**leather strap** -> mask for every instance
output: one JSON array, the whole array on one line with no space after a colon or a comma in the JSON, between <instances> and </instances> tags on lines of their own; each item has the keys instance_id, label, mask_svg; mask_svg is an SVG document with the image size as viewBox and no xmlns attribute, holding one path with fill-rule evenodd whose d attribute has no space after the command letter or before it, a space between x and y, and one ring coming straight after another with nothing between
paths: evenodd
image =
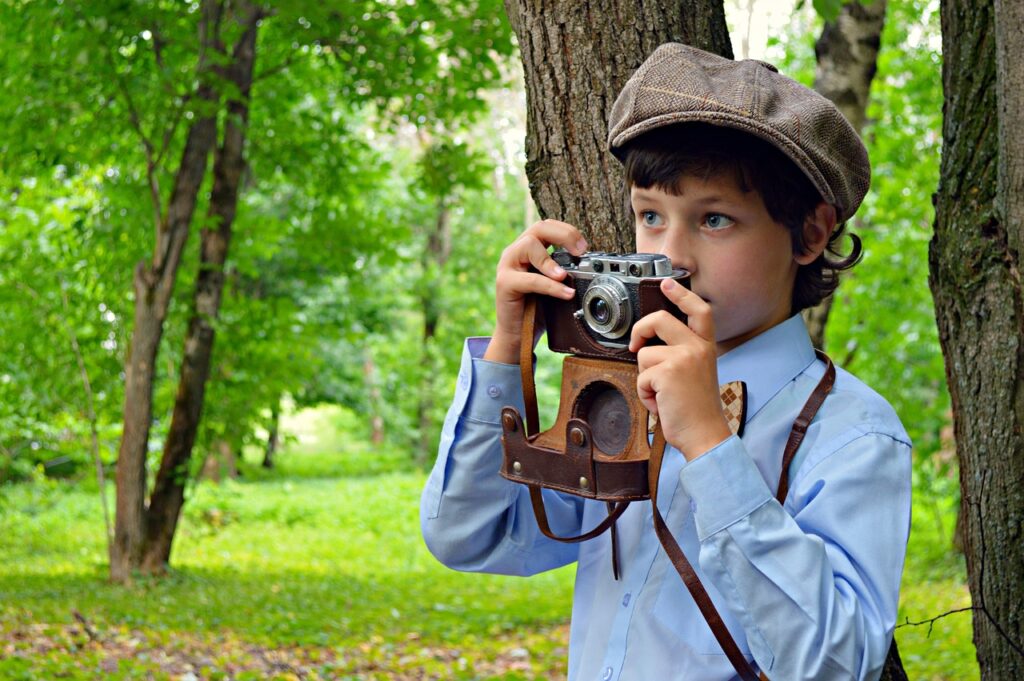
<instances>
[{"instance_id":1,"label":"leather strap","mask_svg":"<svg viewBox=\"0 0 1024 681\"><path fill-rule=\"evenodd\" d=\"M654 527L659 540L730 662L743 681L769 681L763 671L759 675L740 650L688 560L663 519L657 505L657 489L666 442L659 422L655 428L648 470L648 480ZM812 420L834 385L836 371L832 362L823 352L816 350L817 357L826 363L826 371L807 401L794 423L784 452L776 498L782 504L788 492L788 470ZM538 311L535 297L528 296L525 303L522 339L520 351L520 366L526 414L526 431L530 436L539 432L539 420L533 372L533 349L532 344ZM574 537L558 537L550 529L539 486L528 485L532 504L539 528L548 537L563 542L574 543L592 539L612 527L612 556L614 577L618 579L617 544L614 524L628 506L630 502L608 503L609 515L592 530Z\"/></svg>"},{"instance_id":2,"label":"leather strap","mask_svg":"<svg viewBox=\"0 0 1024 681\"><path fill-rule=\"evenodd\" d=\"M758 681L758 675L740 650L688 560L676 541L660 513L657 504L657 489L666 442L659 422L656 427L648 469L649 477L650 498L655 530L658 538L677 572L680 576L725 654L743 681Z\"/></svg>"},{"instance_id":3,"label":"leather strap","mask_svg":"<svg viewBox=\"0 0 1024 681\"><path fill-rule=\"evenodd\" d=\"M613 525L615 521L619 518L628 506L630 502L622 502L618 503L608 502L609 514L603 521L590 531L573 537L562 537L554 534L549 525L541 493L541 488L535 485L527 485L539 529L549 538L566 543L577 543L597 537ZM617 566L613 565L613 572L617 572Z\"/></svg>"},{"instance_id":4,"label":"leather strap","mask_svg":"<svg viewBox=\"0 0 1024 681\"><path fill-rule=\"evenodd\" d=\"M612 523L610 529L611 552L613 579L618 581L620 577L620 573L618 557L618 548L617 525ZM610 516L616 509L616 504L613 502L606 502L607 509Z\"/></svg>"},{"instance_id":5,"label":"leather strap","mask_svg":"<svg viewBox=\"0 0 1024 681\"><path fill-rule=\"evenodd\" d=\"M525 409L526 425L526 436L536 435L539 431L538 407L533 372L533 342L538 312L536 297L528 294L525 301L519 363L521 374Z\"/></svg>"},{"instance_id":6,"label":"leather strap","mask_svg":"<svg viewBox=\"0 0 1024 681\"><path fill-rule=\"evenodd\" d=\"M833 362L825 353L819 350L815 350L817 358L826 364L826 369L824 374L808 399L793 425L784 451L779 483L777 489L776 498L780 504L783 504L788 493L789 478L789 468L796 453L806 434L807 429L822 404L834 385L836 372Z\"/></svg>"},{"instance_id":7,"label":"leather strap","mask_svg":"<svg viewBox=\"0 0 1024 681\"><path fill-rule=\"evenodd\" d=\"M740 677L745 681L768 681L764 671L757 675L740 650L721 618L695 572L668 528L657 506L657 488L665 446L664 436L659 424L655 431L648 471L654 527L659 540L711 629L713 634ZM782 504L788 492L788 470L811 422L834 385L836 373L834 365L829 357L817 349L816 354L826 365L825 373L812 392L793 425L783 455L782 467L776 498Z\"/></svg>"}]
</instances>

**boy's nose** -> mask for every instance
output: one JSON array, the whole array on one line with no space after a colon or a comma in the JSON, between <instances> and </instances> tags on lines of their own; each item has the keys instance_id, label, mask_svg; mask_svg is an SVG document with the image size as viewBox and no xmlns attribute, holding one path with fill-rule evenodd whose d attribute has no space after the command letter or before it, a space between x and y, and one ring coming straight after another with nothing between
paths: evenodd
<instances>
[{"instance_id":1,"label":"boy's nose","mask_svg":"<svg viewBox=\"0 0 1024 681\"><path fill-rule=\"evenodd\" d=\"M677 242L666 243L660 252L671 260L673 268L678 269L687 269L692 273L696 269L695 264L695 260L692 255L692 249L687 248L685 244Z\"/></svg>"}]
</instances>

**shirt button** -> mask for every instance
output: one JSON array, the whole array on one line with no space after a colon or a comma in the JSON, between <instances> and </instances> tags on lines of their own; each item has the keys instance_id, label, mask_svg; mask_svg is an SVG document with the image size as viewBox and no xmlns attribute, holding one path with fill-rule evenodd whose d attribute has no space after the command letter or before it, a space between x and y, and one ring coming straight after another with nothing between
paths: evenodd
<instances>
[{"instance_id":1,"label":"shirt button","mask_svg":"<svg viewBox=\"0 0 1024 681\"><path fill-rule=\"evenodd\" d=\"M487 391L489 396L492 398L497 398L502 395L502 391L500 387L496 385L489 386Z\"/></svg>"},{"instance_id":2,"label":"shirt button","mask_svg":"<svg viewBox=\"0 0 1024 681\"><path fill-rule=\"evenodd\" d=\"M609 665L604 671L602 678L603 681L609 681L612 677L613 673L613 669Z\"/></svg>"},{"instance_id":3,"label":"shirt button","mask_svg":"<svg viewBox=\"0 0 1024 681\"><path fill-rule=\"evenodd\" d=\"M623 598L622 603L623 607L629 606L628 605L630 601L631 595L630 593L626 593Z\"/></svg>"}]
</instances>

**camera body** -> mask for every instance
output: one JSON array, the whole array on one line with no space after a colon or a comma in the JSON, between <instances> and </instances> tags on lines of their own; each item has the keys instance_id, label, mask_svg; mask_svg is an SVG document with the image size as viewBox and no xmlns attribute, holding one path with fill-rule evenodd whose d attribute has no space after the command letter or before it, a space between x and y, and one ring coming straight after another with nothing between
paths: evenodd
<instances>
[{"instance_id":1,"label":"camera body","mask_svg":"<svg viewBox=\"0 0 1024 681\"><path fill-rule=\"evenodd\" d=\"M666 299L660 289L661 282L669 277L688 287L689 271L682 269L673 269L669 257L658 254L621 254L593 252L576 257L565 251L557 251L551 255L568 274L563 283L576 289L575 297L569 301L542 295L540 301L550 349L555 352L598 358L611 358L635 362L635 353L628 352L628 345L633 326L643 317L658 310L666 310L685 322L685 317L675 304Z\"/></svg>"},{"instance_id":2,"label":"camera body","mask_svg":"<svg viewBox=\"0 0 1024 681\"><path fill-rule=\"evenodd\" d=\"M649 413L636 394L637 369L636 356L627 347L633 327L644 316L664 309L685 322L685 316L660 290L661 283L669 277L688 287L689 271L673 268L665 255L592 252L577 257L561 250L551 255L567 273L563 283L576 289L571 301L543 295L535 297L552 352L568 354L562 365L562 384L558 411L553 427L539 433L532 365L521 363L527 423L513 406L502 409L503 478L531 486L531 499L540 487L616 503L650 498L647 463L651 455ZM528 311L523 330L524 345L534 339L534 315ZM542 505L533 507L541 523Z\"/></svg>"}]
</instances>

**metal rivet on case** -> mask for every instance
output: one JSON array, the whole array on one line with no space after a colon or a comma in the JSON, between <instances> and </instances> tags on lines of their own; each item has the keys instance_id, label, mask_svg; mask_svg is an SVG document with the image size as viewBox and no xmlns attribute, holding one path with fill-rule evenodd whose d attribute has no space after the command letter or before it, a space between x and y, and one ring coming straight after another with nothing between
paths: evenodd
<instances>
[{"instance_id":1,"label":"metal rivet on case","mask_svg":"<svg viewBox=\"0 0 1024 681\"><path fill-rule=\"evenodd\" d=\"M579 483L580 488L583 489L588 489L590 485L589 480L585 477L581 477Z\"/></svg>"},{"instance_id":2,"label":"metal rivet on case","mask_svg":"<svg viewBox=\"0 0 1024 681\"><path fill-rule=\"evenodd\" d=\"M577 427L570 430L570 439L573 444L579 447L583 446L586 442L586 438L585 434L582 429Z\"/></svg>"},{"instance_id":3,"label":"metal rivet on case","mask_svg":"<svg viewBox=\"0 0 1024 681\"><path fill-rule=\"evenodd\" d=\"M514 472L517 474L521 473L522 469L522 465L519 461L514 461L512 467Z\"/></svg>"},{"instance_id":4,"label":"metal rivet on case","mask_svg":"<svg viewBox=\"0 0 1024 681\"><path fill-rule=\"evenodd\" d=\"M504 428L509 431L516 431L516 423L514 417L510 414L506 413L502 417Z\"/></svg>"}]
</instances>

